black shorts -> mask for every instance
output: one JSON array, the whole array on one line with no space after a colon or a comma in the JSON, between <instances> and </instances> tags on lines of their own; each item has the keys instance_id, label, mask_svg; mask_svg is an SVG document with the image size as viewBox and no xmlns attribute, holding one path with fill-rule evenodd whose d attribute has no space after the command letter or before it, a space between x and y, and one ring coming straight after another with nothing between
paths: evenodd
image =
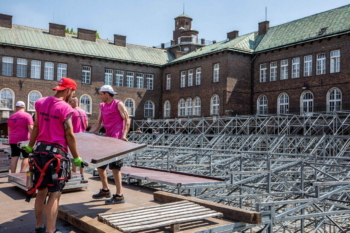
<instances>
[{"instance_id":1,"label":"black shorts","mask_svg":"<svg viewBox=\"0 0 350 233\"><path fill-rule=\"evenodd\" d=\"M121 170L121 169L123 165L123 160L118 160L118 161L108 164L109 165L109 169L114 170L112 169L120 170ZM98 167L98 168L102 169L106 169L107 167L107 165L102 165L104 166Z\"/></svg>"},{"instance_id":2,"label":"black shorts","mask_svg":"<svg viewBox=\"0 0 350 233\"><path fill-rule=\"evenodd\" d=\"M39 185L38 190L42 190L46 188L48 188L48 192L55 192L59 191L62 192L62 191L65 186L65 183L67 182L60 182L60 183L56 185L52 185L40 186Z\"/></svg>"},{"instance_id":3,"label":"black shorts","mask_svg":"<svg viewBox=\"0 0 350 233\"><path fill-rule=\"evenodd\" d=\"M28 158L29 156L29 154L24 151L25 150L19 148L17 145L18 144L10 144L11 150L11 157L19 157L21 152L22 152L22 154L24 158Z\"/></svg>"}]
</instances>

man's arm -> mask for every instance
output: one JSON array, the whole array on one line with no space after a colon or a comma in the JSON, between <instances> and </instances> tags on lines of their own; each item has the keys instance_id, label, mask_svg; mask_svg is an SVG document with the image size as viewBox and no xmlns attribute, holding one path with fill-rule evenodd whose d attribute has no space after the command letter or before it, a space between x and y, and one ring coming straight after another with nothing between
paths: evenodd
<instances>
[{"instance_id":1,"label":"man's arm","mask_svg":"<svg viewBox=\"0 0 350 233\"><path fill-rule=\"evenodd\" d=\"M120 114L123 119L125 123L124 124L124 130L122 140L127 141L128 141L126 137L128 132L129 132L130 124L130 119L127 111L125 105L121 102L119 102L118 105L118 109L120 113Z\"/></svg>"},{"instance_id":2,"label":"man's arm","mask_svg":"<svg viewBox=\"0 0 350 233\"><path fill-rule=\"evenodd\" d=\"M100 130L102 122L101 110L99 110L99 115L97 121L89 131L89 132L98 133L99 129Z\"/></svg>"},{"instance_id":3,"label":"man's arm","mask_svg":"<svg viewBox=\"0 0 350 233\"><path fill-rule=\"evenodd\" d=\"M10 141L10 127L7 128L8 137L8 141Z\"/></svg>"},{"instance_id":4,"label":"man's arm","mask_svg":"<svg viewBox=\"0 0 350 233\"><path fill-rule=\"evenodd\" d=\"M37 115L38 115L36 111L35 114L34 126L30 135L29 147L33 147L36 141L38 134L39 130L38 121Z\"/></svg>"},{"instance_id":5,"label":"man's arm","mask_svg":"<svg viewBox=\"0 0 350 233\"><path fill-rule=\"evenodd\" d=\"M28 130L31 136L33 129L33 125L28 125Z\"/></svg>"},{"instance_id":6,"label":"man's arm","mask_svg":"<svg viewBox=\"0 0 350 233\"><path fill-rule=\"evenodd\" d=\"M76 139L74 134L73 131L72 123L71 118L72 114L70 114L64 122L65 137L67 142L67 144L74 159L79 157L76 145Z\"/></svg>"}]
</instances>

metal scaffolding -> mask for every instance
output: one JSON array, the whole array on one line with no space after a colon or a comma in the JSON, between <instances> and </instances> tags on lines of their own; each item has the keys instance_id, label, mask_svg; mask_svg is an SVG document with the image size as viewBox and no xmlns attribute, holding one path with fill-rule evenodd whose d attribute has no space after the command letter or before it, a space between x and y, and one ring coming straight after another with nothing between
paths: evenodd
<instances>
[{"instance_id":1,"label":"metal scaffolding","mask_svg":"<svg viewBox=\"0 0 350 233\"><path fill-rule=\"evenodd\" d=\"M148 121L134 121L134 129L140 129L143 133L132 133L128 135L130 141L149 144L148 148L141 153L135 153L127 163L134 165L171 170L218 177L226 179L227 183L209 187L197 187L193 190L182 189L182 194L193 195L200 198L250 210L257 210L263 214L263 224L241 226L238 231L249 230L255 232L343 232L350 229L350 112L335 112L333 113L315 113L311 116L301 115L266 116L246 116L156 120ZM147 184L165 190L175 192L176 190L165 185ZM160 134L151 134L152 129L156 129Z\"/></svg>"}]
</instances>

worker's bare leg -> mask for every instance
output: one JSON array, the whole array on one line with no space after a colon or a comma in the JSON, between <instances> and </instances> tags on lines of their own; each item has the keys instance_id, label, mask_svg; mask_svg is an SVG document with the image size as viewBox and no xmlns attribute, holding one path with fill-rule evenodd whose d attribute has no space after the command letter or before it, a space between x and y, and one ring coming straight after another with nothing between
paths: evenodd
<instances>
[{"instance_id":1,"label":"worker's bare leg","mask_svg":"<svg viewBox=\"0 0 350 233\"><path fill-rule=\"evenodd\" d=\"M59 201L61 194L60 190L49 194L49 197L46 206L46 225L47 223L46 230L48 232L54 232L56 229L56 222L58 213Z\"/></svg>"},{"instance_id":2,"label":"worker's bare leg","mask_svg":"<svg viewBox=\"0 0 350 233\"><path fill-rule=\"evenodd\" d=\"M114 179L116 186L116 194L120 196L122 196L123 192L122 194L122 175L120 170L116 169L112 169Z\"/></svg>"},{"instance_id":3,"label":"worker's bare leg","mask_svg":"<svg viewBox=\"0 0 350 233\"><path fill-rule=\"evenodd\" d=\"M108 187L107 176L106 169L104 169L98 168L99 177L100 177L102 184L102 189L106 190L110 189Z\"/></svg>"},{"instance_id":4,"label":"worker's bare leg","mask_svg":"<svg viewBox=\"0 0 350 233\"><path fill-rule=\"evenodd\" d=\"M46 187L45 189L41 190L38 191L35 201L35 207L34 205L35 210L36 222L36 228L44 226L43 221L43 219L45 211L45 205L46 207L45 201L48 191Z\"/></svg>"}]
</instances>

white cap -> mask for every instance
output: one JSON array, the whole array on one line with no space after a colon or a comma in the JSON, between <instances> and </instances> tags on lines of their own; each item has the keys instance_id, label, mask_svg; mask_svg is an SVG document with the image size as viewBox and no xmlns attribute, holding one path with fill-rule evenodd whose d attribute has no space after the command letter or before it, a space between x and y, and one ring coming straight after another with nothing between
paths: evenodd
<instances>
[{"instance_id":1,"label":"white cap","mask_svg":"<svg viewBox=\"0 0 350 233\"><path fill-rule=\"evenodd\" d=\"M107 92L114 95L117 95L117 92L114 92L113 88L111 88L113 87L109 85L105 85L101 87L99 91L103 92Z\"/></svg>"},{"instance_id":2,"label":"white cap","mask_svg":"<svg viewBox=\"0 0 350 233\"><path fill-rule=\"evenodd\" d=\"M25 103L22 101L18 101L15 106L18 107L23 107L24 108L25 107Z\"/></svg>"}]
</instances>

